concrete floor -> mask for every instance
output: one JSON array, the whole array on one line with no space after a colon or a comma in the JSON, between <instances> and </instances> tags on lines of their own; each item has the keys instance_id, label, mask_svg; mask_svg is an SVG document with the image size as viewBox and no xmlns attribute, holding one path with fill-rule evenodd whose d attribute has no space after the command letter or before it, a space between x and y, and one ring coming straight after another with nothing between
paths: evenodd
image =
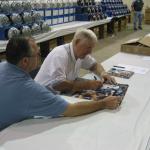
<instances>
[{"instance_id":1,"label":"concrete floor","mask_svg":"<svg viewBox=\"0 0 150 150\"><path fill-rule=\"evenodd\" d=\"M133 31L133 26L132 24L128 24L128 26L120 32L115 32L115 34L111 36L108 36L103 39L98 41L98 43L94 49L92 55L99 63L104 61L114 55L120 51L121 44L131 39L138 38L136 37L141 37L149 33L150 33L150 25L143 25L143 30ZM80 76L82 76L87 73L89 72L81 69L80 74Z\"/></svg>"}]
</instances>

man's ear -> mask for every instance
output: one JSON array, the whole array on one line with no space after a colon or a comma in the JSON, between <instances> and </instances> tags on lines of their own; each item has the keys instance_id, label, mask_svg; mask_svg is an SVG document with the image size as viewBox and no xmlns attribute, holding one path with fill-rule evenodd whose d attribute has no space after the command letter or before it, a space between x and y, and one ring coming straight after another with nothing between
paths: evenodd
<instances>
[{"instance_id":1,"label":"man's ear","mask_svg":"<svg viewBox=\"0 0 150 150\"><path fill-rule=\"evenodd\" d=\"M29 60L29 58L28 57L24 57L22 60L22 61L24 65L28 64Z\"/></svg>"},{"instance_id":2,"label":"man's ear","mask_svg":"<svg viewBox=\"0 0 150 150\"><path fill-rule=\"evenodd\" d=\"M20 60L19 65L20 67L24 69L28 69L27 68L29 64L29 58L28 57L24 57Z\"/></svg>"},{"instance_id":3,"label":"man's ear","mask_svg":"<svg viewBox=\"0 0 150 150\"><path fill-rule=\"evenodd\" d=\"M80 41L80 39L77 39L75 43L77 45Z\"/></svg>"}]
</instances>

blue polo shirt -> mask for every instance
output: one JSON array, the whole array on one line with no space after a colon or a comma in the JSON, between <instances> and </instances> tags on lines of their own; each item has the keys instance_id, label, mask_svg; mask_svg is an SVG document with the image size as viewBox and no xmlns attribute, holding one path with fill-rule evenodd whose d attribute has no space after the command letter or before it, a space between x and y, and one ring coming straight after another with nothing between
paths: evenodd
<instances>
[{"instance_id":1,"label":"blue polo shirt","mask_svg":"<svg viewBox=\"0 0 150 150\"><path fill-rule=\"evenodd\" d=\"M7 62L4 62L0 63L0 130L14 123L25 119L34 117L35 116L49 116L56 117L61 115L66 109L68 105L68 102L67 102L59 96L55 95L44 87L37 83L31 78L29 74L24 71L20 68L14 65Z\"/></svg>"}]
</instances>

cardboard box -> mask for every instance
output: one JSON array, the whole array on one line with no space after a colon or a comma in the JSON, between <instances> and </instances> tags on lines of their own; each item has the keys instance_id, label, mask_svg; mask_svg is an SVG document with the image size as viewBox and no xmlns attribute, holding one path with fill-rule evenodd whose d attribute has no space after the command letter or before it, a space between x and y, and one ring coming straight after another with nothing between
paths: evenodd
<instances>
[{"instance_id":1,"label":"cardboard box","mask_svg":"<svg viewBox=\"0 0 150 150\"><path fill-rule=\"evenodd\" d=\"M150 20L150 13L145 13L145 20Z\"/></svg>"},{"instance_id":2,"label":"cardboard box","mask_svg":"<svg viewBox=\"0 0 150 150\"><path fill-rule=\"evenodd\" d=\"M145 13L150 13L150 7L148 7L145 9Z\"/></svg>"},{"instance_id":3,"label":"cardboard box","mask_svg":"<svg viewBox=\"0 0 150 150\"><path fill-rule=\"evenodd\" d=\"M150 20L145 20L145 24L146 24L150 25Z\"/></svg>"},{"instance_id":4,"label":"cardboard box","mask_svg":"<svg viewBox=\"0 0 150 150\"><path fill-rule=\"evenodd\" d=\"M145 11L145 24L150 24L150 8L146 8Z\"/></svg>"},{"instance_id":5,"label":"cardboard box","mask_svg":"<svg viewBox=\"0 0 150 150\"><path fill-rule=\"evenodd\" d=\"M124 52L131 53L135 54L146 55L150 56L150 34L147 35L143 38L131 39L133 40L128 41L121 45L121 51Z\"/></svg>"}]
</instances>

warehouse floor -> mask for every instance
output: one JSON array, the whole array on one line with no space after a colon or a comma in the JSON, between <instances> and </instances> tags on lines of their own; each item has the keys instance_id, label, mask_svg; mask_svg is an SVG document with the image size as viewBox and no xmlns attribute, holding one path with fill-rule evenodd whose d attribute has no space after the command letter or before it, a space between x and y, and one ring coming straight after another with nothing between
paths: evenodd
<instances>
[{"instance_id":1,"label":"warehouse floor","mask_svg":"<svg viewBox=\"0 0 150 150\"><path fill-rule=\"evenodd\" d=\"M95 57L98 62L102 62L114 55L120 51L120 47L122 43L131 39L140 37L145 35L149 33L150 33L150 25L143 25L143 30L133 31L133 26L132 24L128 24L128 26L120 32L115 32L115 34L111 36L109 36L103 39L98 41L98 43L93 51L92 55ZM88 72L84 70L81 70L80 72L80 76L82 76Z\"/></svg>"}]
</instances>

